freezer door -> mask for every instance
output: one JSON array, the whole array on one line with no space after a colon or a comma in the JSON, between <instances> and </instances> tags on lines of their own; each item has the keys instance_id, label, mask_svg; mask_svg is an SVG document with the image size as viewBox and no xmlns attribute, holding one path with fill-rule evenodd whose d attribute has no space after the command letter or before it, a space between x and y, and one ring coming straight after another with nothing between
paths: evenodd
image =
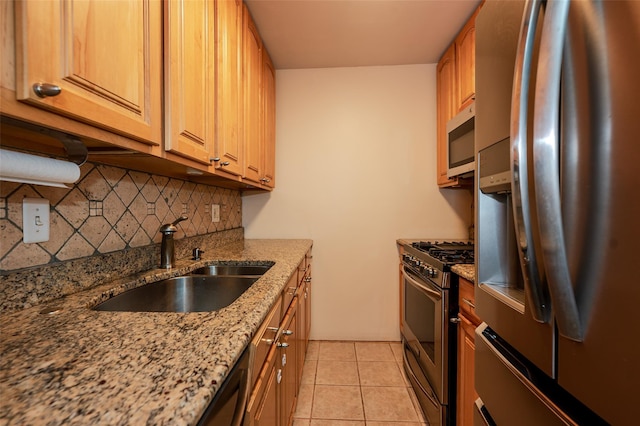
<instances>
[{"instance_id":1,"label":"freezer door","mask_svg":"<svg viewBox=\"0 0 640 426\"><path fill-rule=\"evenodd\" d=\"M483 416L488 424L530 426L588 425L592 426L605 424L558 387L554 382L528 362L521 358L490 329L483 323L476 330L476 359L475 382L477 391L484 405L484 410L488 415Z\"/></svg>"},{"instance_id":2,"label":"freezer door","mask_svg":"<svg viewBox=\"0 0 640 426\"><path fill-rule=\"evenodd\" d=\"M637 424L637 387L640 382L640 340L636 337L640 326L640 285L632 268L638 263L638 242L640 238L640 107L637 98L628 94L640 92L640 57L637 53L640 45L640 1L586 1L571 3L568 16L568 28L563 65L561 179L563 233L568 273L578 309L582 341L575 341L560 331L558 346L558 383L611 424Z\"/></svg>"}]
</instances>

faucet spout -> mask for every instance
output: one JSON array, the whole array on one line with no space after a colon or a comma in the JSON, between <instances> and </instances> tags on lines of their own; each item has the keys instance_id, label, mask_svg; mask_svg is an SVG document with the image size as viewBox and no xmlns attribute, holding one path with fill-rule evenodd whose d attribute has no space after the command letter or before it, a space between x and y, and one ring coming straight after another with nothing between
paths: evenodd
<instances>
[{"instance_id":1,"label":"faucet spout","mask_svg":"<svg viewBox=\"0 0 640 426\"><path fill-rule=\"evenodd\" d=\"M189 219L188 217L183 215L178 218L173 222L169 224L162 225L159 231L162 235L161 250L161 258L160 267L168 269L172 268L175 262L175 258L174 233L178 230L176 226L179 222Z\"/></svg>"}]
</instances>

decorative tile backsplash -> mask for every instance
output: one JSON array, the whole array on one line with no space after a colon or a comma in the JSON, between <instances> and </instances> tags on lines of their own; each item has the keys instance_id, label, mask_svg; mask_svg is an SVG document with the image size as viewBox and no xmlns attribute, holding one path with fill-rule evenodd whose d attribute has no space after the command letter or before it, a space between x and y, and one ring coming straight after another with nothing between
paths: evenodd
<instances>
[{"instance_id":1,"label":"decorative tile backsplash","mask_svg":"<svg viewBox=\"0 0 640 426\"><path fill-rule=\"evenodd\" d=\"M72 188L65 189L0 181L0 272L5 273L30 267L47 265L134 248L146 246L162 241L158 230L162 224L169 223L182 215L188 216L188 220L179 223L176 238L192 237L241 227L242 220L241 199L239 191L210 186L177 179L93 163L85 163L81 168L81 178ZM26 244L22 242L23 221L22 210L22 200L27 197L48 199L50 203L50 240L45 242ZM220 222L211 222L211 204L220 204Z\"/></svg>"}]
</instances>

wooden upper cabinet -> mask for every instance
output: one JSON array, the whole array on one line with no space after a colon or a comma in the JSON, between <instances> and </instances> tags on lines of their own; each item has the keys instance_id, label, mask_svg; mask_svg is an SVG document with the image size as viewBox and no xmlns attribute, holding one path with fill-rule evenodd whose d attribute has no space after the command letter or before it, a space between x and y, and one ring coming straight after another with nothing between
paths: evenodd
<instances>
[{"instance_id":1,"label":"wooden upper cabinet","mask_svg":"<svg viewBox=\"0 0 640 426\"><path fill-rule=\"evenodd\" d=\"M166 150L208 165L214 153L215 125L215 12L214 3L204 0L174 0L164 3L165 7L165 142Z\"/></svg>"},{"instance_id":2,"label":"wooden upper cabinet","mask_svg":"<svg viewBox=\"0 0 640 426\"><path fill-rule=\"evenodd\" d=\"M242 120L243 114L242 56L243 14L243 4L241 0L216 0L217 63L217 95L216 114L217 130L215 150L215 158L214 167L239 176L243 174Z\"/></svg>"},{"instance_id":3,"label":"wooden upper cabinet","mask_svg":"<svg viewBox=\"0 0 640 426\"><path fill-rule=\"evenodd\" d=\"M267 187L271 188L275 188L275 117L275 70L267 51L263 49L263 77L262 91L263 95L262 104L262 128L264 141L263 158L263 173L262 184Z\"/></svg>"},{"instance_id":4,"label":"wooden upper cabinet","mask_svg":"<svg viewBox=\"0 0 640 426\"><path fill-rule=\"evenodd\" d=\"M160 145L162 141L162 3L153 0L109 1L66 0L34 1L19 0L15 2L16 32L16 99L152 145ZM34 90L34 84L46 84L59 87L59 95L52 89L46 97L39 97Z\"/></svg>"},{"instance_id":5,"label":"wooden upper cabinet","mask_svg":"<svg viewBox=\"0 0 640 426\"><path fill-rule=\"evenodd\" d=\"M456 69L455 58L455 46L453 43L443 55L437 66L437 174L437 182L439 186L451 186L459 184L456 178L451 179L447 177L447 136L446 127L447 123L455 114L457 110L456 98L457 94Z\"/></svg>"},{"instance_id":6,"label":"wooden upper cabinet","mask_svg":"<svg viewBox=\"0 0 640 426\"><path fill-rule=\"evenodd\" d=\"M475 19L483 3L481 3L459 33L454 41L444 53L437 66L437 182L440 187L458 187L470 184L456 177L452 178L447 178L447 156L448 148L446 126L448 121L475 100Z\"/></svg>"},{"instance_id":7,"label":"wooden upper cabinet","mask_svg":"<svg viewBox=\"0 0 640 426\"><path fill-rule=\"evenodd\" d=\"M243 141L244 153L243 157L244 163L243 178L259 184L262 177L262 162L264 142L260 117L262 108L261 104L262 60L262 42L248 9L245 4L243 18L243 66L244 114Z\"/></svg>"},{"instance_id":8,"label":"wooden upper cabinet","mask_svg":"<svg viewBox=\"0 0 640 426\"><path fill-rule=\"evenodd\" d=\"M480 8L478 8L464 26L456 38L455 42L456 52L457 92L457 100L456 98L457 111L460 111L470 104L475 98L475 20Z\"/></svg>"}]
</instances>

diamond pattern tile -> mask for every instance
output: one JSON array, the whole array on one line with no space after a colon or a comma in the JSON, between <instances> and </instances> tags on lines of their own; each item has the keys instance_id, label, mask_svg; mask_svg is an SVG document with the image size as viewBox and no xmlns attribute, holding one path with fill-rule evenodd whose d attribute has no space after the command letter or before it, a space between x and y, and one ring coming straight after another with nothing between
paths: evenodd
<instances>
[{"instance_id":1,"label":"diamond pattern tile","mask_svg":"<svg viewBox=\"0 0 640 426\"><path fill-rule=\"evenodd\" d=\"M80 234L95 248L98 248L111 230L111 226L104 217L98 216L94 217L90 217L82 226L79 230Z\"/></svg>"},{"instance_id":2,"label":"diamond pattern tile","mask_svg":"<svg viewBox=\"0 0 640 426\"><path fill-rule=\"evenodd\" d=\"M100 172L107 182L112 188L116 186L121 179L126 175L126 170L119 168L100 164L95 166Z\"/></svg>"},{"instance_id":3,"label":"diamond pattern tile","mask_svg":"<svg viewBox=\"0 0 640 426\"><path fill-rule=\"evenodd\" d=\"M177 239L240 227L242 219L240 192L233 190L99 164L85 163L81 168L81 176L77 184L68 189L4 182L0 182L0 199L5 201L0 206L0 269L11 270L70 260L125 249L129 247L141 247L162 241L158 230L162 224L172 222L186 211L189 219L178 225ZM51 209L50 216L51 224L49 241L35 244L22 244L22 199L26 197L45 198L50 201ZM219 204L221 208L221 220L217 223L211 222L211 204Z\"/></svg>"},{"instance_id":4,"label":"diamond pattern tile","mask_svg":"<svg viewBox=\"0 0 640 426\"><path fill-rule=\"evenodd\" d=\"M80 227L89 216L89 202L82 192L76 188L69 192L69 194L56 206L56 210L69 222L71 226L77 229Z\"/></svg>"},{"instance_id":5,"label":"diamond pattern tile","mask_svg":"<svg viewBox=\"0 0 640 426\"><path fill-rule=\"evenodd\" d=\"M57 259L62 261L74 259L89 256L94 254L95 250L87 240L82 237L79 233L75 233L64 245L61 249L56 255Z\"/></svg>"},{"instance_id":6,"label":"diamond pattern tile","mask_svg":"<svg viewBox=\"0 0 640 426\"><path fill-rule=\"evenodd\" d=\"M83 193L88 200L102 201L111 190L111 187L104 178L98 169L94 168L77 186Z\"/></svg>"},{"instance_id":7,"label":"diamond pattern tile","mask_svg":"<svg viewBox=\"0 0 640 426\"><path fill-rule=\"evenodd\" d=\"M58 252L70 237L74 234L75 230L58 212L59 211L55 210L50 213L50 237L49 241L39 243L49 254L54 255ZM90 218L87 220L96 219L94 218Z\"/></svg>"},{"instance_id":8,"label":"diamond pattern tile","mask_svg":"<svg viewBox=\"0 0 640 426\"><path fill-rule=\"evenodd\" d=\"M135 184L132 179L129 175L124 175L121 179L114 187L115 192L123 203L128 206L132 201L139 193L138 188Z\"/></svg>"},{"instance_id":9,"label":"diamond pattern tile","mask_svg":"<svg viewBox=\"0 0 640 426\"><path fill-rule=\"evenodd\" d=\"M126 207L115 192L111 192L105 199L103 203L103 216L108 220L111 225L115 225L119 220L126 210Z\"/></svg>"}]
</instances>

